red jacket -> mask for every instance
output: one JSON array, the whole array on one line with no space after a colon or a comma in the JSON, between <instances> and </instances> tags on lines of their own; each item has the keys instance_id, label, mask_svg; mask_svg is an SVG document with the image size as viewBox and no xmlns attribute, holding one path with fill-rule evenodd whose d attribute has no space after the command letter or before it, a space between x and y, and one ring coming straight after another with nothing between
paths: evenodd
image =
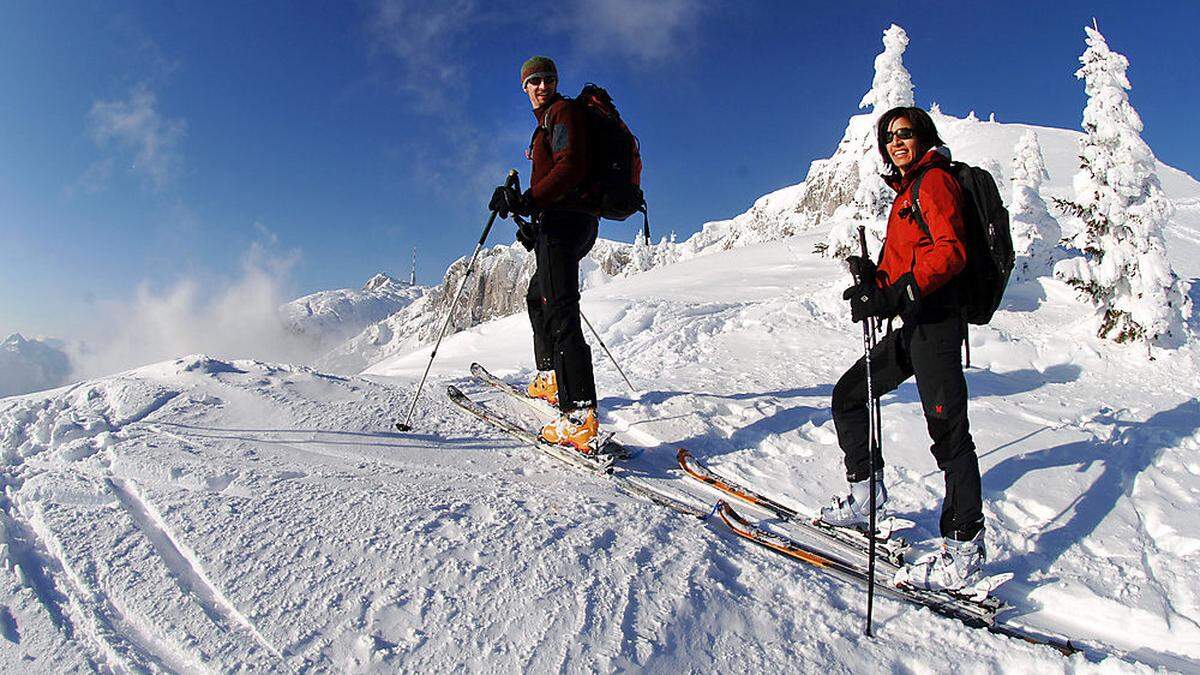
<instances>
[{"instance_id":1,"label":"red jacket","mask_svg":"<svg viewBox=\"0 0 1200 675\"><path fill-rule=\"evenodd\" d=\"M578 104L557 94L549 102L534 110L538 125L531 140L528 157L532 160L530 188L528 194L534 207L539 210L549 209L587 212L597 216L598 210L589 206L584 184L588 154L585 113Z\"/></svg>"},{"instance_id":2,"label":"red jacket","mask_svg":"<svg viewBox=\"0 0 1200 675\"><path fill-rule=\"evenodd\" d=\"M950 172L950 159L940 148L931 148L904 177L889 176L884 179L897 193L888 219L884 246L878 267L877 280L881 286L889 285L906 273L912 272L922 296L926 297L943 286L966 266L962 210L962 189ZM913 214L911 188L913 181L923 169L925 174L920 187L920 211L929 230L928 235L922 230Z\"/></svg>"}]
</instances>

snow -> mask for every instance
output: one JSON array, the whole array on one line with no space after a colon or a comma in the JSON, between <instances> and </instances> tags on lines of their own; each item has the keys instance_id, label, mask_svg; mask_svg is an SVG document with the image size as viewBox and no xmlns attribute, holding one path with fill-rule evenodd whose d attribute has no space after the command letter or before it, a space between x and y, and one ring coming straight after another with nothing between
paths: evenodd
<instances>
[{"instance_id":1,"label":"snow","mask_svg":"<svg viewBox=\"0 0 1200 675\"><path fill-rule=\"evenodd\" d=\"M882 599L877 605L877 639L861 638L862 590L742 543L723 529L614 492L605 480L574 472L488 431L450 407L438 391L449 381L480 393L463 375L476 358L515 378L530 374L529 328L518 314L447 337L418 410L416 433L390 432L427 360L428 347L387 359L359 377L338 377L295 366L192 356L0 403L0 441L4 486L0 614L9 648L0 651L0 669L251 670L791 670L821 663L821 670L948 672L960 662L983 671L1119 672L1200 666L1196 573L1200 408L1192 388L1199 365L1194 345L1156 352L1156 360L1098 340L1077 324L1084 307L1063 283L1041 277L1035 302L1017 294L990 327L973 329L972 420L984 475L991 564L1018 577L999 591L1021 624L1079 639L1086 653L1068 658ZM651 481L710 503L714 496L671 471L673 448L684 444L698 457L811 511L845 485L827 404L833 382L858 353L860 335L841 307L842 269L812 253L814 234L692 259L610 282L584 293L584 309L641 391L632 395L596 349L604 421L645 450L635 462ZM941 486L911 382L884 400L886 474L895 509L918 523L914 540L934 537Z\"/></svg>"}]
</instances>

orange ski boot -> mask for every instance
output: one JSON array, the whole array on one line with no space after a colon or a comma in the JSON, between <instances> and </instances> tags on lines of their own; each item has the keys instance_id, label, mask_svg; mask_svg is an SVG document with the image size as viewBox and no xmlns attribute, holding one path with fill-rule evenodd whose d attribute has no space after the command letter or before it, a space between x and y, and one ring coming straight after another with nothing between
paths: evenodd
<instances>
[{"instance_id":1,"label":"orange ski boot","mask_svg":"<svg viewBox=\"0 0 1200 675\"><path fill-rule=\"evenodd\" d=\"M554 406L558 406L558 392L556 379L556 375L554 371L539 371L527 388L527 395L531 398L542 399Z\"/></svg>"},{"instance_id":2,"label":"orange ski boot","mask_svg":"<svg viewBox=\"0 0 1200 675\"><path fill-rule=\"evenodd\" d=\"M589 456L597 454L597 450L593 444L598 438L599 430L595 407L591 407L566 413L543 427L540 436L543 440L556 445L572 447L581 453Z\"/></svg>"}]
</instances>

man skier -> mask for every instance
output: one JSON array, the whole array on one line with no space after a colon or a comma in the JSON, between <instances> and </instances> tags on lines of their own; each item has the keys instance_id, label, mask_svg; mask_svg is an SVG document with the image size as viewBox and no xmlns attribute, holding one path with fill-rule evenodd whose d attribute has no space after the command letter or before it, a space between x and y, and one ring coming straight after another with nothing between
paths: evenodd
<instances>
[{"instance_id":1,"label":"man skier","mask_svg":"<svg viewBox=\"0 0 1200 675\"><path fill-rule=\"evenodd\" d=\"M591 249L597 237L599 211L588 199L586 182L587 152L586 115L581 106L557 93L557 69L552 59L536 55L523 63L520 72L521 84L530 101L537 124L527 155L532 161L530 187L523 194L508 186L497 187L488 206L505 218L510 213L532 217L532 226L518 229L517 238L536 255L536 266L526 297L533 334L535 360L538 372L528 387L528 394L559 406L561 416L541 429L541 438L553 444L571 446L583 453L593 453L598 431L594 378L590 349L583 336L580 318L579 262Z\"/></svg>"},{"instance_id":2,"label":"man skier","mask_svg":"<svg viewBox=\"0 0 1200 675\"><path fill-rule=\"evenodd\" d=\"M945 492L940 523L943 549L901 570L896 579L914 587L953 591L975 582L986 560L979 467L967 417L968 392L962 370L960 347L965 336L956 277L966 265L962 208L963 190L950 172L949 153L928 114L918 108L900 107L888 111L877 121L877 147L890 171L885 180L897 193L887 223L886 236L878 267L868 259L853 255L848 261L859 284L846 290L854 322L903 317L903 327L888 333L870 354L873 396L889 393L914 374L938 467L944 472ZM850 485L850 494L822 510L820 518L831 525L866 529L870 510L870 462L867 433L869 419L864 359L860 358L839 380L832 394L832 413ZM876 455L876 511L878 516L887 500L882 471L883 458ZM910 190L917 177L923 173L919 197ZM914 212L918 208L928 229L921 229Z\"/></svg>"}]
</instances>

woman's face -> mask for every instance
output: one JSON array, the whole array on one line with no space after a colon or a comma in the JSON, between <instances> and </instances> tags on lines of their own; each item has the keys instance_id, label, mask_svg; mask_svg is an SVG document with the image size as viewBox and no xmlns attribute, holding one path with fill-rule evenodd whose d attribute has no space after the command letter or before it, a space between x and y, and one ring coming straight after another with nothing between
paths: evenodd
<instances>
[{"instance_id":1,"label":"woman's face","mask_svg":"<svg viewBox=\"0 0 1200 675\"><path fill-rule=\"evenodd\" d=\"M888 127L885 146L892 161L902 174L906 173L916 160L924 154L924 149L915 134L912 125L906 117L899 117L890 123Z\"/></svg>"}]
</instances>

